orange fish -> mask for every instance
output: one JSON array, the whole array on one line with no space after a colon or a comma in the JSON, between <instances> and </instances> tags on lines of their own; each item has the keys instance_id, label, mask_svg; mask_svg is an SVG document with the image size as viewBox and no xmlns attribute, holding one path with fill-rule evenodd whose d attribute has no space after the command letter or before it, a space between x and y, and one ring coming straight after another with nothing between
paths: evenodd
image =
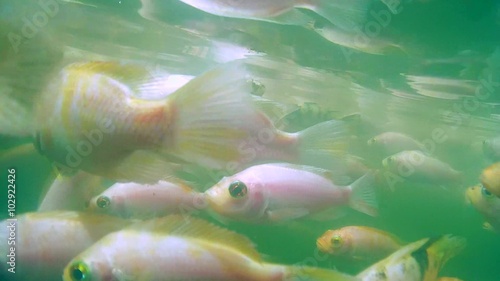
<instances>
[{"instance_id":1,"label":"orange fish","mask_svg":"<svg viewBox=\"0 0 500 281\"><path fill-rule=\"evenodd\" d=\"M497 196L498 197L500 197L500 162L497 162L485 168L480 176L480 180L484 187L491 193Z\"/></svg>"},{"instance_id":2,"label":"orange fish","mask_svg":"<svg viewBox=\"0 0 500 281\"><path fill-rule=\"evenodd\" d=\"M402 245L398 238L386 232L374 228L363 226L349 226L334 230L327 230L322 236L318 238L316 243L319 250L332 255L353 258L353 259L368 258L376 260L380 259L398 250Z\"/></svg>"}]
</instances>

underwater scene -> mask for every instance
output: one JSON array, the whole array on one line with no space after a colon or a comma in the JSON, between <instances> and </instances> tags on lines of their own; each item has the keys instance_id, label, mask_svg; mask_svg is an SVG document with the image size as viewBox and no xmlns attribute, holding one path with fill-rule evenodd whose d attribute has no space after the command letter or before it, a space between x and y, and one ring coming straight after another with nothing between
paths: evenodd
<instances>
[{"instance_id":1,"label":"underwater scene","mask_svg":"<svg viewBox=\"0 0 500 281\"><path fill-rule=\"evenodd\" d=\"M188 281L243 280L420 281L500 281L500 0L0 0L0 207L0 281Z\"/></svg>"}]
</instances>

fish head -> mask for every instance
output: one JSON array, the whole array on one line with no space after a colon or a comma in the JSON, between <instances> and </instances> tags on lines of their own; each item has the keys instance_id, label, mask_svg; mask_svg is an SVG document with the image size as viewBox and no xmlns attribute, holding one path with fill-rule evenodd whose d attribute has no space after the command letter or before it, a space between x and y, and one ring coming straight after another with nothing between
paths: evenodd
<instances>
[{"instance_id":1,"label":"fish head","mask_svg":"<svg viewBox=\"0 0 500 281\"><path fill-rule=\"evenodd\" d=\"M493 139L487 139L483 141L482 145L482 149L485 156L489 157L494 159L499 157L500 155L500 138L495 138Z\"/></svg>"},{"instance_id":2,"label":"fish head","mask_svg":"<svg viewBox=\"0 0 500 281\"><path fill-rule=\"evenodd\" d=\"M77 257L66 266L63 273L63 281L98 281L115 280L112 276L112 271L104 264L102 262L85 260Z\"/></svg>"},{"instance_id":3,"label":"fish head","mask_svg":"<svg viewBox=\"0 0 500 281\"><path fill-rule=\"evenodd\" d=\"M500 196L500 162L497 162L485 168L480 176L480 180L484 187L490 192L498 196Z\"/></svg>"},{"instance_id":4,"label":"fish head","mask_svg":"<svg viewBox=\"0 0 500 281\"><path fill-rule=\"evenodd\" d=\"M349 236L344 233L340 230L328 230L316 241L317 247L320 251L334 255L340 255L344 254L348 252L350 241Z\"/></svg>"},{"instance_id":5,"label":"fish head","mask_svg":"<svg viewBox=\"0 0 500 281\"><path fill-rule=\"evenodd\" d=\"M401 166L401 161L400 156L399 154L395 154L385 158L385 159L382 160L382 164L385 169L389 170L393 170L397 169L400 164Z\"/></svg>"},{"instance_id":6,"label":"fish head","mask_svg":"<svg viewBox=\"0 0 500 281\"><path fill-rule=\"evenodd\" d=\"M500 198L499 198L490 192L481 184L477 184L477 185L470 187L466 190L466 200L472 204L478 211L486 215L494 214L500 210Z\"/></svg>"},{"instance_id":7,"label":"fish head","mask_svg":"<svg viewBox=\"0 0 500 281\"><path fill-rule=\"evenodd\" d=\"M248 178L242 177L234 176L232 177L225 177L212 187L205 192L206 198L209 208L218 214L228 218L253 220L258 218L263 215L265 206L265 196L258 187L256 182Z\"/></svg>"}]
</instances>

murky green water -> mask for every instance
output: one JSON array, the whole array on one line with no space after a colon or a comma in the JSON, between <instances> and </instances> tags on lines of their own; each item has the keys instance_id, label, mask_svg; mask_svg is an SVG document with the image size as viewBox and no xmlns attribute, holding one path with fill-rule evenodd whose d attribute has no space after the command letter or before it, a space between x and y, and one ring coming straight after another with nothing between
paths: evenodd
<instances>
[{"instance_id":1,"label":"murky green water","mask_svg":"<svg viewBox=\"0 0 500 281\"><path fill-rule=\"evenodd\" d=\"M304 264L335 269L354 275L369 265L317 254L315 241L324 231L350 225L365 225L385 230L408 242L435 235L451 233L467 238L467 248L444 267L439 276L453 276L468 281L500 281L500 235L482 228L483 217L473 206L465 203L465 189L477 183L482 170L493 162L482 151L482 141L500 136L500 43L500 2L493 0L476 1L462 0L402 1L399 14L390 13L382 2L374 1L362 30L353 31L347 45L371 49L369 53L332 43L306 27L216 16L195 9L178 1L166 1L154 11L143 11L141 1L117 0L102 1L86 0L72 3L52 0L57 10L46 10L36 1L0 0L0 95L17 100L27 112L0 105L0 148L6 151L20 145L32 143L30 113L43 86L63 66L72 62L90 60L128 60L148 63L171 73L196 76L216 66L238 59L261 56L272 63L250 64L254 80L263 84L263 97L285 104L300 106L299 111L274 118L276 126L285 131L295 132L325 120L345 118L354 124L349 152L364 159L370 168L384 171L381 162L384 157L366 145L367 140L380 133L390 131L407 134L426 145L427 152L463 173L465 180L456 184L416 183L401 177L396 180L387 178L376 185L380 214L374 218L349 210L341 218L324 221L303 220L275 225L251 225L240 222L230 222L226 227L249 237L268 261L287 264ZM49 160L26 147L26 152L11 152L1 158L0 169L2 192L0 219L7 219L7 169L16 168L16 214L35 211L55 172ZM233 171L205 171L201 174L185 176L197 183L200 189L208 188ZM310 11L302 11L319 23L322 19ZM194 214L218 223L209 216L200 211ZM435 138L436 130L445 137ZM15 280L8 273L5 280ZM19 262L18 267L30 267Z\"/></svg>"}]
</instances>

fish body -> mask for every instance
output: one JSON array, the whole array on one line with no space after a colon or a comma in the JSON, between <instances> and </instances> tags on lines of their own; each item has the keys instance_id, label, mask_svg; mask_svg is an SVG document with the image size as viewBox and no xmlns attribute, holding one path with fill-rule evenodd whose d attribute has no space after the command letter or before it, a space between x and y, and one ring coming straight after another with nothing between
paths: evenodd
<instances>
[{"instance_id":1,"label":"fish body","mask_svg":"<svg viewBox=\"0 0 500 281\"><path fill-rule=\"evenodd\" d=\"M198 9L211 14L225 17L249 19L272 22L281 24L304 25L311 21L311 17L305 17L304 14L294 8L301 8L309 10L323 17L332 23L344 29L349 30L362 27L368 17L368 12L372 2L371 0L355 0L351 1L337 0L260 0L253 1L240 0L180 0L184 3ZM142 0L143 4L140 12L146 17L154 11L161 10L162 4L159 0Z\"/></svg>"},{"instance_id":2,"label":"fish body","mask_svg":"<svg viewBox=\"0 0 500 281\"><path fill-rule=\"evenodd\" d=\"M466 197L469 202L482 214L486 221L491 227L493 231L500 232L500 198L490 193L483 185L479 184L474 186L470 187L466 190Z\"/></svg>"},{"instance_id":3,"label":"fish body","mask_svg":"<svg viewBox=\"0 0 500 281\"><path fill-rule=\"evenodd\" d=\"M250 87L246 79L247 74L240 64L230 64L214 69L191 80L175 92L164 96L163 89L164 77L151 72L144 66L132 64L122 64L115 62L90 62L68 65L48 87L39 104L38 113L38 128L35 134L35 143L39 151L63 167L75 170L79 169L122 182L155 183L176 173L182 164L188 162L215 169L226 169L253 162L291 161L299 163L320 152L335 155L346 147L347 128L343 122L333 120L321 123L296 133L287 133L276 129L268 117L255 108L250 97Z\"/></svg>"},{"instance_id":4,"label":"fish body","mask_svg":"<svg viewBox=\"0 0 500 281\"><path fill-rule=\"evenodd\" d=\"M436 279L439 272L449 259L455 256L462 251L466 243L465 238L455 237L448 235L439 237L423 239L407 245L392 254L386 258L369 267L356 276L364 281L432 281Z\"/></svg>"},{"instance_id":5,"label":"fish body","mask_svg":"<svg viewBox=\"0 0 500 281\"><path fill-rule=\"evenodd\" d=\"M384 168L402 177L413 181L434 184L443 184L460 182L463 178L462 173L454 169L449 165L418 150L406 150L388 157L382 161Z\"/></svg>"},{"instance_id":6,"label":"fish body","mask_svg":"<svg viewBox=\"0 0 500 281\"><path fill-rule=\"evenodd\" d=\"M402 151L411 150L424 150L424 145L407 135L401 133L395 132L385 132L368 140L368 145L374 147L375 149L379 149L388 155L396 154Z\"/></svg>"},{"instance_id":7,"label":"fish body","mask_svg":"<svg viewBox=\"0 0 500 281\"><path fill-rule=\"evenodd\" d=\"M377 260L385 257L402 247L402 243L396 237L391 234L374 228L363 226L348 226L339 229L326 231L322 236L318 238L316 243L319 250L332 255L355 259L366 259Z\"/></svg>"},{"instance_id":8,"label":"fish body","mask_svg":"<svg viewBox=\"0 0 500 281\"><path fill-rule=\"evenodd\" d=\"M298 268L281 265L269 264L262 260L250 241L245 237L225 229L220 228L201 220L180 216L171 216L147 221L108 235L92 246L78 255L66 265L63 277L64 281L100 280L112 280L123 281L127 280L158 281L181 280L298 280L295 278L304 278L308 280L357 280L352 277L333 271L310 268Z\"/></svg>"},{"instance_id":9,"label":"fish body","mask_svg":"<svg viewBox=\"0 0 500 281\"><path fill-rule=\"evenodd\" d=\"M336 186L329 177L329 171L306 166L278 163L253 166L232 176L226 177L205 192L208 205L216 214L231 219L258 222L276 222L299 218L333 208L349 206L371 215L375 215L377 207L374 192L372 188L370 175L366 175L350 186Z\"/></svg>"},{"instance_id":10,"label":"fish body","mask_svg":"<svg viewBox=\"0 0 500 281\"><path fill-rule=\"evenodd\" d=\"M203 193L199 193L193 190L185 184L161 181L155 184L117 183L113 185L100 194L90 199L89 210L125 218L138 218L142 219L163 216L175 213L187 213L188 211L202 208L206 205L204 199Z\"/></svg>"},{"instance_id":11,"label":"fish body","mask_svg":"<svg viewBox=\"0 0 500 281\"><path fill-rule=\"evenodd\" d=\"M6 241L10 230L14 230L16 234L15 245L7 246L6 242L0 245L2 253L8 252L3 247L15 247L16 274L10 274L10 280L20 280L24 281L37 280L59 280L65 265L76 255L96 242L102 237L111 232L116 231L128 225L128 221L109 216L67 211L56 211L52 212L28 213L17 216L17 222L15 222L15 229L8 229L12 224L12 220L5 220L1 222L0 234L2 241ZM2 274L8 271L4 267L8 258L3 254L1 260Z\"/></svg>"},{"instance_id":12,"label":"fish body","mask_svg":"<svg viewBox=\"0 0 500 281\"><path fill-rule=\"evenodd\" d=\"M489 166L483 170L480 176L480 180L484 187L491 193L497 196L498 197L500 197L500 161Z\"/></svg>"}]
</instances>

